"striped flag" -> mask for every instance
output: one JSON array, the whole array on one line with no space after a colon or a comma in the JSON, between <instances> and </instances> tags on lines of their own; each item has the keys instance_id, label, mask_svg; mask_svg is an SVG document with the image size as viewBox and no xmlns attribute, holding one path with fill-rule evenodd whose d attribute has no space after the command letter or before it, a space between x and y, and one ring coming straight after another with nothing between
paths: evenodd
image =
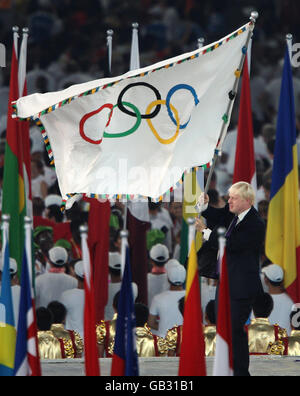
<instances>
[{"instance_id":1,"label":"striped flag","mask_svg":"<svg viewBox=\"0 0 300 396\"><path fill-rule=\"evenodd\" d=\"M96 333L95 298L94 287L91 266L89 249L87 239L88 232L87 227L81 226L80 233L81 231L81 238L82 256L84 268L85 301L84 314L84 339L85 361L85 366L86 376L100 376L100 368L98 356Z\"/></svg>"},{"instance_id":2,"label":"striped flag","mask_svg":"<svg viewBox=\"0 0 300 396\"><path fill-rule=\"evenodd\" d=\"M0 376L13 376L16 339L16 333L12 297L10 273L9 258L10 257L8 235L8 223L6 228L3 229L3 257L4 265L2 273L2 280L0 300Z\"/></svg>"},{"instance_id":3,"label":"striped flag","mask_svg":"<svg viewBox=\"0 0 300 396\"><path fill-rule=\"evenodd\" d=\"M232 330L230 306L229 287L229 283L227 265L226 257L225 238L221 238L220 249L221 271L219 286L218 306L217 323L216 348L213 370L213 376L233 376L233 365L232 342Z\"/></svg>"},{"instance_id":4,"label":"striped flag","mask_svg":"<svg viewBox=\"0 0 300 396\"><path fill-rule=\"evenodd\" d=\"M200 286L197 265L197 258L194 238L192 239L188 267L186 289L186 294L184 312L183 328L179 367L179 376L206 376L205 345L203 333L202 311L201 306Z\"/></svg>"},{"instance_id":5,"label":"striped flag","mask_svg":"<svg viewBox=\"0 0 300 396\"><path fill-rule=\"evenodd\" d=\"M23 139L19 129L19 122L16 118L12 118L12 112L11 105L8 106L6 143L5 152L4 168L3 187L3 192L2 213L10 215L10 254L17 262L20 276L21 272L21 267L23 254L24 240L24 217L26 212L24 179L23 166ZM14 43L12 53L9 100L9 104L18 99L19 95L18 80L18 69L17 50L18 34L15 30L14 35Z\"/></svg>"},{"instance_id":6,"label":"striped flag","mask_svg":"<svg viewBox=\"0 0 300 396\"><path fill-rule=\"evenodd\" d=\"M14 375L23 377L28 376L41 376L41 371L39 355L38 351L37 330L35 307L33 296L32 282L30 274L31 260L29 261L31 254L27 254L26 248L25 246L22 265L21 288L20 305L16 347L15 364ZM29 234L31 237L31 231L29 228Z\"/></svg>"},{"instance_id":7,"label":"striped flag","mask_svg":"<svg viewBox=\"0 0 300 396\"><path fill-rule=\"evenodd\" d=\"M136 325L132 287L132 280L129 253L129 249L127 247L126 254L126 260L119 300L114 351L112 361L111 376L139 376L138 358L137 354L135 333Z\"/></svg>"},{"instance_id":8,"label":"striped flag","mask_svg":"<svg viewBox=\"0 0 300 396\"><path fill-rule=\"evenodd\" d=\"M256 168L255 162L254 147L253 122L252 117L251 95L248 63L247 56L246 57L244 67L240 103L239 116L237 137L235 163L233 179L233 183L244 181L252 185L254 191L257 191Z\"/></svg>"},{"instance_id":9,"label":"striped flag","mask_svg":"<svg viewBox=\"0 0 300 396\"><path fill-rule=\"evenodd\" d=\"M284 285L291 298L296 302L300 301L300 226L299 203L299 187L295 112L293 86L292 73L288 48L285 56L277 123L276 140L273 166L272 179L265 248L267 257L273 262L281 266L285 271Z\"/></svg>"},{"instance_id":10,"label":"striped flag","mask_svg":"<svg viewBox=\"0 0 300 396\"><path fill-rule=\"evenodd\" d=\"M109 201L101 202L95 198L84 198L84 200L90 203L88 226L88 242L90 250L91 265L93 270L94 282L95 304L95 317L97 323L104 319L104 312L108 299L108 279L109 275L108 266L109 240L109 225L111 209Z\"/></svg>"}]
</instances>

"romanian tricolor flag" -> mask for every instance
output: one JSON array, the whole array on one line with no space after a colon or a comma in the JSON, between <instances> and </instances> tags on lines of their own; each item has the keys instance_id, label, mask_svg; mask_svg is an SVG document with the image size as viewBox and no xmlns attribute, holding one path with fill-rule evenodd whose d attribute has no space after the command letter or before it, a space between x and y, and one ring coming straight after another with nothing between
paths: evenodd
<instances>
[{"instance_id":1,"label":"romanian tricolor flag","mask_svg":"<svg viewBox=\"0 0 300 396\"><path fill-rule=\"evenodd\" d=\"M298 167L296 136L295 113L292 74L289 53L287 49L285 57L277 124L276 140L274 158L272 181L265 248L267 257L274 263L280 265L284 270L285 276L284 281L284 285L292 299L296 302L300 301L300 226L299 203L299 190Z\"/></svg>"},{"instance_id":2,"label":"romanian tricolor flag","mask_svg":"<svg viewBox=\"0 0 300 396\"><path fill-rule=\"evenodd\" d=\"M26 215L25 190L23 167L23 138L20 133L20 123L16 118L12 118L12 108L10 104L8 107L7 128L7 138L5 150L3 189L2 213L10 215L10 254L17 262L20 273L22 263L24 242L24 216ZM18 81L17 39L17 32L14 32L14 43L12 55L9 100L9 104L17 100L19 96Z\"/></svg>"},{"instance_id":3,"label":"romanian tricolor flag","mask_svg":"<svg viewBox=\"0 0 300 396\"><path fill-rule=\"evenodd\" d=\"M10 275L9 258L8 230L3 229L3 235L5 236L4 249L4 266L2 272L2 279L0 301L0 376L13 376L14 370L14 365L16 342L16 331L15 327L12 296Z\"/></svg>"},{"instance_id":4,"label":"romanian tricolor flag","mask_svg":"<svg viewBox=\"0 0 300 396\"><path fill-rule=\"evenodd\" d=\"M205 345L203 333L202 311L201 307L200 286L197 265L197 259L195 241L192 240L188 266L186 289L186 294L184 312L184 317L179 367L179 376L206 376Z\"/></svg>"}]
</instances>

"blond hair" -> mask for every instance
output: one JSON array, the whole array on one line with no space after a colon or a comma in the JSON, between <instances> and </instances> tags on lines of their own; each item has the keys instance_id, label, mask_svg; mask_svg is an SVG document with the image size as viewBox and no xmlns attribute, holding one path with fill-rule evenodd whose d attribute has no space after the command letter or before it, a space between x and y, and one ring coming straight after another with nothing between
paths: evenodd
<instances>
[{"instance_id":1,"label":"blond hair","mask_svg":"<svg viewBox=\"0 0 300 396\"><path fill-rule=\"evenodd\" d=\"M234 184L230 187L229 192L236 192L239 196L248 201L249 201L250 204L253 205L255 201L255 192L251 184L242 181Z\"/></svg>"}]
</instances>

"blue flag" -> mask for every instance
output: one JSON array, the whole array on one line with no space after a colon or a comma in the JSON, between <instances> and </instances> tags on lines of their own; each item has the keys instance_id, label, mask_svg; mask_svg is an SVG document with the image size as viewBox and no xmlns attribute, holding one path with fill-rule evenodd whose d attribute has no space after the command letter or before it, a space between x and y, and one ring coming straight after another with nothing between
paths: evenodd
<instances>
[{"instance_id":1,"label":"blue flag","mask_svg":"<svg viewBox=\"0 0 300 396\"><path fill-rule=\"evenodd\" d=\"M4 255L4 264L2 272L2 278L0 302L0 376L13 376L14 362L16 339L16 334L11 287L9 255L9 245L7 240Z\"/></svg>"},{"instance_id":2,"label":"blue flag","mask_svg":"<svg viewBox=\"0 0 300 396\"><path fill-rule=\"evenodd\" d=\"M136 348L136 337L135 339L136 322L134 306L134 301L132 287L132 278L129 254L129 250L127 246L126 255L126 261L118 305L118 314L116 327L116 331L114 351L112 363L111 376L139 376L138 359Z\"/></svg>"}]
</instances>

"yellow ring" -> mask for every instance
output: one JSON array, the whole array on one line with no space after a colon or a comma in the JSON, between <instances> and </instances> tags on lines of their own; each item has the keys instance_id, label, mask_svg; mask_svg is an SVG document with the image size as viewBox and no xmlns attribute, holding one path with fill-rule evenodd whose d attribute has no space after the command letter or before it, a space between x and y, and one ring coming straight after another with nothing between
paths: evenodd
<instances>
[{"instance_id":1,"label":"yellow ring","mask_svg":"<svg viewBox=\"0 0 300 396\"><path fill-rule=\"evenodd\" d=\"M174 136L168 139L164 139L159 136L152 123L151 119L146 119L147 122L150 128L154 135L160 143L165 144L170 144L174 142L177 138L179 134L180 128L180 122L178 112L171 103L170 107L175 117L176 122L177 124L177 128L175 133ZM166 100L158 100L151 102L145 113L146 115L150 114L153 107L159 105L166 105Z\"/></svg>"}]
</instances>

